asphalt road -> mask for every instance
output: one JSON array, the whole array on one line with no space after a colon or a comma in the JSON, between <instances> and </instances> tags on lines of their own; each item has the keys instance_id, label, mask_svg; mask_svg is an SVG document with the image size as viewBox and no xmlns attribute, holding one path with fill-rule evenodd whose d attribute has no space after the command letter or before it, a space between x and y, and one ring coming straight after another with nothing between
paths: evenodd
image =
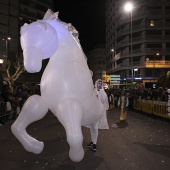
<instances>
[{"instance_id":1,"label":"asphalt road","mask_svg":"<svg viewBox=\"0 0 170 170\"><path fill-rule=\"evenodd\" d=\"M66 140L65 130L54 115L49 112L44 118L39 121L35 122L28 127L27 130L30 135L44 142L45 146L43 152L37 155L26 151L19 142L13 135L10 129L11 125L14 121L12 120L8 121L6 125L0 126L0 170L44 170L42 169L51 170L170 170L170 120L163 119L148 115L129 111L127 118L128 126L116 129L111 128L108 130L100 130L97 147L97 152L93 152L89 149L85 147L90 141L90 136L89 129L84 127L82 129L84 137L83 145L84 145L85 153L84 159L79 163L75 163L71 161L68 155L69 147ZM119 120L119 109L108 110L108 118L109 126Z\"/></svg>"}]
</instances>

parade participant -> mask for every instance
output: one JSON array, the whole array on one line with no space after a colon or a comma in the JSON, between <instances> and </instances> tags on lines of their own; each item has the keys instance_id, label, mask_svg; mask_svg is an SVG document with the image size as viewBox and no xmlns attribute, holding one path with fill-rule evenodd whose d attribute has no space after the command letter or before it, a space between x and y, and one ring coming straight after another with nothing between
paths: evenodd
<instances>
[{"instance_id":1,"label":"parade participant","mask_svg":"<svg viewBox=\"0 0 170 170\"><path fill-rule=\"evenodd\" d=\"M103 83L101 79L98 79L95 83L95 92L97 97L103 105L104 107L104 112L101 118L98 122L91 124L90 127L91 140L90 144L86 145L86 147L90 148L94 151L97 151L97 145L96 147L98 136L98 129L109 129L108 123L107 121L106 110L110 109L109 108L108 98L106 93L103 88Z\"/></svg>"},{"instance_id":2,"label":"parade participant","mask_svg":"<svg viewBox=\"0 0 170 170\"><path fill-rule=\"evenodd\" d=\"M125 89L123 89L119 98L118 103L118 107L120 107L120 120L119 122L112 125L111 127L116 128L124 126L124 125L128 123L126 121L127 111L129 103L128 95Z\"/></svg>"}]
</instances>

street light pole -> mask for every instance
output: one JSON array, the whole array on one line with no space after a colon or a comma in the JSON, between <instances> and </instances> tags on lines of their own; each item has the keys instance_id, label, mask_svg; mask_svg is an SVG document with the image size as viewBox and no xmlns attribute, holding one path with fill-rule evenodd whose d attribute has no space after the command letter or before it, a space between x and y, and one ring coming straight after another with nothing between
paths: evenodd
<instances>
[{"instance_id":1,"label":"street light pole","mask_svg":"<svg viewBox=\"0 0 170 170\"><path fill-rule=\"evenodd\" d=\"M114 57L114 49L113 48L111 49L112 57Z\"/></svg>"},{"instance_id":2,"label":"street light pole","mask_svg":"<svg viewBox=\"0 0 170 170\"><path fill-rule=\"evenodd\" d=\"M5 42L6 40L6 57L8 57L8 40L6 38Z\"/></svg>"},{"instance_id":3,"label":"street light pole","mask_svg":"<svg viewBox=\"0 0 170 170\"><path fill-rule=\"evenodd\" d=\"M136 73L138 70L138 68L134 68L134 78L136 78Z\"/></svg>"},{"instance_id":4,"label":"street light pole","mask_svg":"<svg viewBox=\"0 0 170 170\"><path fill-rule=\"evenodd\" d=\"M9 37L1 39L4 40L6 44L6 57L8 57L8 50L9 46L8 45L8 41L12 39Z\"/></svg>"},{"instance_id":5,"label":"street light pole","mask_svg":"<svg viewBox=\"0 0 170 170\"><path fill-rule=\"evenodd\" d=\"M125 4L124 9L128 12L130 12L130 28L131 26L130 31L130 33L131 37L130 35L131 40L130 42L131 46L130 44L131 49L130 56L131 54L130 60L131 58L131 86L133 89L133 60L132 51L133 47L132 49L132 16L133 4L130 2L129 2Z\"/></svg>"},{"instance_id":6,"label":"street light pole","mask_svg":"<svg viewBox=\"0 0 170 170\"><path fill-rule=\"evenodd\" d=\"M155 80L156 76L155 74L156 72L155 63L156 65L155 54L154 56L154 82L156 82L156 78ZM159 56L159 52L158 53L157 51L156 56Z\"/></svg>"},{"instance_id":7,"label":"street light pole","mask_svg":"<svg viewBox=\"0 0 170 170\"><path fill-rule=\"evenodd\" d=\"M133 87L133 62L132 49L132 10L130 11L131 19L131 79L132 89Z\"/></svg>"}]
</instances>

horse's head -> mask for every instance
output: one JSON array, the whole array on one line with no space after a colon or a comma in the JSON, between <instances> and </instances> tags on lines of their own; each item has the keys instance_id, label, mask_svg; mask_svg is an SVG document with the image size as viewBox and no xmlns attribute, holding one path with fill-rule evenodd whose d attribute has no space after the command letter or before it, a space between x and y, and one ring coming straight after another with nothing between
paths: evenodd
<instances>
[{"instance_id":1,"label":"horse's head","mask_svg":"<svg viewBox=\"0 0 170 170\"><path fill-rule=\"evenodd\" d=\"M41 70L42 64L42 60L50 57L56 52L57 48L58 41L57 36L56 30L49 24L43 21L38 21L30 24L26 24L22 27L21 28L21 46L23 50L24 61L24 65L26 70L31 73L38 72Z\"/></svg>"}]
</instances>

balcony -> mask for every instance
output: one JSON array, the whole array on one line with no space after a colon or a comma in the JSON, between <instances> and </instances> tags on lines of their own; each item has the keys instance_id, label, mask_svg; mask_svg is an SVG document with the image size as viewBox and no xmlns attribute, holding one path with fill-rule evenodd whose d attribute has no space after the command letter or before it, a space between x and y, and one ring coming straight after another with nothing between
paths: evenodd
<instances>
[{"instance_id":1,"label":"balcony","mask_svg":"<svg viewBox=\"0 0 170 170\"><path fill-rule=\"evenodd\" d=\"M145 66L147 68L170 68L170 61L166 60L151 60L144 62L146 63Z\"/></svg>"},{"instance_id":2,"label":"balcony","mask_svg":"<svg viewBox=\"0 0 170 170\"><path fill-rule=\"evenodd\" d=\"M132 43L133 45L137 44L146 43L146 42L150 43L154 43L156 42L162 44L164 42L170 42L170 36L161 36L157 35L159 36L152 36L138 37L134 37ZM117 50L122 47L126 47L131 45L131 43L130 39L128 40L123 40L118 42L115 47L115 50ZM158 48L160 49L152 48L148 48L147 50L146 48L145 52L152 52L158 51L164 53L168 53L170 52L170 48ZM143 49L141 52L144 52L144 51Z\"/></svg>"},{"instance_id":3,"label":"balcony","mask_svg":"<svg viewBox=\"0 0 170 170\"><path fill-rule=\"evenodd\" d=\"M160 24L153 27L149 26L148 24L144 24L137 26L133 26L133 30L132 30L133 32L142 31L147 29L147 30L151 29L151 30L155 29L154 30L158 29L162 30L162 28L167 28L165 27L169 28L170 24L168 23L164 24ZM166 35L164 36L160 35L156 36L152 35L147 35L144 37L137 37L141 39L139 40L154 40L152 39L156 40L169 40L170 38L170 36L167 37ZM114 40L118 39L119 37L124 36L130 34L130 28L124 28L126 29L122 29L118 31L116 35L113 39ZM159 38L158 36L160 36L160 39Z\"/></svg>"},{"instance_id":4,"label":"balcony","mask_svg":"<svg viewBox=\"0 0 170 170\"><path fill-rule=\"evenodd\" d=\"M143 68L170 68L170 61L168 60L148 60L150 61L133 62L133 68L140 68L138 69ZM124 70L131 69L131 63L129 62L125 63L121 63L115 66L111 69L108 71L112 71L116 72L114 71Z\"/></svg>"},{"instance_id":5,"label":"balcony","mask_svg":"<svg viewBox=\"0 0 170 170\"><path fill-rule=\"evenodd\" d=\"M158 16L163 13L163 12L159 10L157 11L158 10L154 11L146 11L148 10L144 11L140 12L140 11L134 15L133 16L133 21L145 18L146 20L147 18L150 19L152 14L153 17L152 18L158 17L155 15L159 15ZM149 23L140 23L142 24L136 27L136 28L138 27L139 29L139 27L143 29L158 29L164 27L168 27L169 24L165 23L155 22L154 24L156 25L153 27L151 27ZM130 17L122 15L118 21L117 21L115 26L114 28L115 30L119 28L122 25L130 23ZM135 27L132 23L133 29L134 32L135 28ZM165 14L163 15L167 15L169 14ZM130 31L130 26L129 29Z\"/></svg>"}]
</instances>

